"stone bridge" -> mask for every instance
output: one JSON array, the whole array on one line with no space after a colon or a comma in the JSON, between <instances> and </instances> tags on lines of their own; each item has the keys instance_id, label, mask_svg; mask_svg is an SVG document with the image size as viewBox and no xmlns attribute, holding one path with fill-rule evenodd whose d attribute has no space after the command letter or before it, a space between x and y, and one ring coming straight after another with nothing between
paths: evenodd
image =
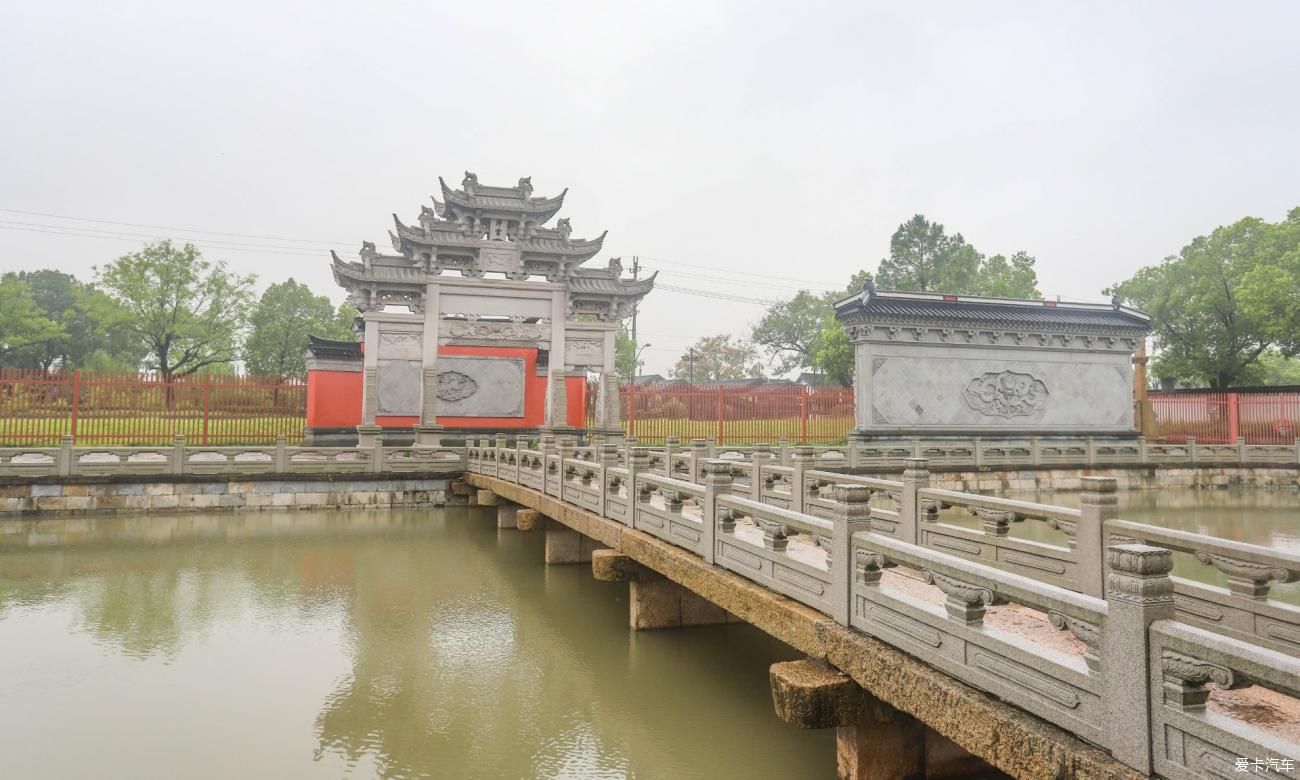
<instances>
[{"instance_id":1,"label":"stone bridge","mask_svg":"<svg viewBox=\"0 0 1300 780\"><path fill-rule=\"evenodd\" d=\"M685 452L610 444L580 447L572 439L544 436L535 444L483 440L466 447L466 479L498 507L500 524L528 528L545 518L549 562L592 560L598 578L631 581L632 625L644 628L743 619L800 650L810 661L773 667L774 698L781 715L805 727L837 727L842 777L919 777L926 773L925 733L932 732L1016 777L1231 777L1250 772L1295 778L1300 752L1300 724L1260 725L1235 716L1261 701L1295 714L1300 690L1300 609L1268 599L1270 584L1300 579L1300 555L1117 518L1116 481L1111 477L1085 477L1079 510L934 488L926 459L908 458L900 481L828 470L824 452L794 447L785 466L763 446L717 458L702 445ZM1171 576L1175 554L1188 554L1227 577L1223 588ZM1036 543L1008 534L1013 522L1044 522L1067 534L1067 546ZM977 517L979 527L952 522L957 511Z\"/></svg>"}]
</instances>

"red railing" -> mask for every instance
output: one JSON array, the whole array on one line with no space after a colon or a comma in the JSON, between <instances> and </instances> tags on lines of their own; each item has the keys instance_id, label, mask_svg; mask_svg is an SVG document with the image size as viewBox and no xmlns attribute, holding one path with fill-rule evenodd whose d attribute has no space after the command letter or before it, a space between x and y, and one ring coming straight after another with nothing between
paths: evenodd
<instances>
[{"instance_id":1,"label":"red railing","mask_svg":"<svg viewBox=\"0 0 1300 780\"><path fill-rule=\"evenodd\" d=\"M624 428L630 434L650 443L662 442L667 436L676 436L685 441L694 438L715 438L719 444L741 444L759 441L773 442L782 437L794 442L832 442L844 440L854 425L853 394L850 388L814 388L798 385L739 386L666 384L640 385L625 384L620 389Z\"/></svg>"},{"instance_id":2,"label":"red railing","mask_svg":"<svg viewBox=\"0 0 1300 780\"><path fill-rule=\"evenodd\" d=\"M172 378L171 383L152 373L113 373L78 371L53 373L0 368L0 445L55 446L64 435L71 435L79 445L168 445L177 434L184 434L192 445L271 444L281 435L294 444L302 440L307 385L301 381L269 377L204 375Z\"/></svg>"},{"instance_id":3,"label":"red railing","mask_svg":"<svg viewBox=\"0 0 1300 780\"><path fill-rule=\"evenodd\" d=\"M1300 433L1300 392L1292 391L1205 392L1167 391L1149 393L1160 438L1171 441L1183 441L1192 436L1200 443L1233 443L1241 436L1250 444L1292 444Z\"/></svg>"}]
</instances>

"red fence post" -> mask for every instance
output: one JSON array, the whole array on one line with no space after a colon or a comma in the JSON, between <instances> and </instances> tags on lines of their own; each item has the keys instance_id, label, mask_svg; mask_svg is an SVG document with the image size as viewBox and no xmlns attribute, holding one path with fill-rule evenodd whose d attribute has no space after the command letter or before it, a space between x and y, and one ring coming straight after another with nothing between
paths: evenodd
<instances>
[{"instance_id":1,"label":"red fence post","mask_svg":"<svg viewBox=\"0 0 1300 780\"><path fill-rule=\"evenodd\" d=\"M724 419L725 415L724 392L724 386L719 384L717 390L717 415L718 419L717 442L721 446L724 442Z\"/></svg>"},{"instance_id":2,"label":"red fence post","mask_svg":"<svg viewBox=\"0 0 1300 780\"><path fill-rule=\"evenodd\" d=\"M810 387L801 387L800 396L801 443L808 444L809 398Z\"/></svg>"},{"instance_id":3,"label":"red fence post","mask_svg":"<svg viewBox=\"0 0 1300 780\"><path fill-rule=\"evenodd\" d=\"M80 393L81 371L78 369L74 371L73 380L71 412L70 433L75 444L78 433L78 422Z\"/></svg>"},{"instance_id":4,"label":"red fence post","mask_svg":"<svg viewBox=\"0 0 1300 780\"><path fill-rule=\"evenodd\" d=\"M636 437L636 407L635 388L636 384L634 376L628 384L629 426L629 436Z\"/></svg>"},{"instance_id":5,"label":"red fence post","mask_svg":"<svg viewBox=\"0 0 1300 780\"><path fill-rule=\"evenodd\" d=\"M209 376L203 375L203 382L202 439L203 446L208 446L209 426L209 404L211 381Z\"/></svg>"},{"instance_id":6,"label":"red fence post","mask_svg":"<svg viewBox=\"0 0 1300 780\"><path fill-rule=\"evenodd\" d=\"M1234 392L1229 392L1227 396L1228 428L1228 438L1227 443L1231 444L1236 442L1240 431L1239 400L1239 395Z\"/></svg>"}]
</instances>

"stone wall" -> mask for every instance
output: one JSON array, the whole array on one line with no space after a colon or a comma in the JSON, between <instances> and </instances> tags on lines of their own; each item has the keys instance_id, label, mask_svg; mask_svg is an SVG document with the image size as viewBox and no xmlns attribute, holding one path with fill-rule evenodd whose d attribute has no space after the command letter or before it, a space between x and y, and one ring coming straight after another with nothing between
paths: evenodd
<instances>
[{"instance_id":1,"label":"stone wall","mask_svg":"<svg viewBox=\"0 0 1300 780\"><path fill-rule=\"evenodd\" d=\"M319 479L259 477L173 477L163 476L130 478L10 480L0 486L0 519L47 513L138 513L151 510L173 511L211 511L221 509L310 509L356 507L436 506L468 502L466 497L454 494L452 483L457 477L445 474L385 476L327 475Z\"/></svg>"}]
</instances>

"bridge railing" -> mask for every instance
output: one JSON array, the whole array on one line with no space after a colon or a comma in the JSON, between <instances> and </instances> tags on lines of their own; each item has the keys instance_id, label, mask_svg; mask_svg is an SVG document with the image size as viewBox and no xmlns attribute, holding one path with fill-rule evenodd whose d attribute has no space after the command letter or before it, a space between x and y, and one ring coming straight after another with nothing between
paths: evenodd
<instances>
[{"instance_id":1,"label":"bridge railing","mask_svg":"<svg viewBox=\"0 0 1300 780\"><path fill-rule=\"evenodd\" d=\"M901 481L841 473L821 467L834 461L807 447L791 448L784 466L767 446L721 452L693 445L685 451L601 444L577 457L562 437L492 453L492 443L469 447L467 468L538 489L541 473L561 475L552 495L697 554L703 559L807 605L1107 749L1133 768L1170 777L1196 777L1236 768L1238 758L1273 757L1280 776L1297 777L1279 761L1300 762L1300 745L1277 734L1205 708L1210 683L1223 690L1252 685L1300 699L1300 610L1268 599L1269 584L1300 579L1300 555L1118 519L1114 478L1084 478L1081 508L1075 509L930 488L927 459L907 457ZM1175 551L1227 574L1227 589L1171 577ZM1047 524L1066 533L1066 545L1046 544L1013 537L1007 529L1019 521ZM978 529L951 522L954 511L979 518Z\"/></svg>"},{"instance_id":2,"label":"bridge railing","mask_svg":"<svg viewBox=\"0 0 1300 780\"><path fill-rule=\"evenodd\" d=\"M184 436L177 436L170 447L74 447L71 437L64 437L62 446L55 448L0 448L0 477L140 476L163 475L233 475L340 473L398 473L463 470L467 451L462 447L385 447L380 444L370 447L312 447L288 446L282 436L274 446L190 446Z\"/></svg>"}]
</instances>

